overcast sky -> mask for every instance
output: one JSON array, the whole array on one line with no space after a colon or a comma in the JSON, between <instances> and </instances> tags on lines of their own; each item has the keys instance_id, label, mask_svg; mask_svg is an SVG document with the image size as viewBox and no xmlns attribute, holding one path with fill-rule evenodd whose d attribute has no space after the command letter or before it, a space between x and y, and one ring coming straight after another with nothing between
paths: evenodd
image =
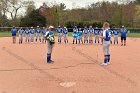
<instances>
[{"instance_id":1,"label":"overcast sky","mask_svg":"<svg viewBox=\"0 0 140 93\"><path fill-rule=\"evenodd\" d=\"M41 5L42 5L43 2L56 3L65 3L68 9L69 8L70 9L76 7L87 7L85 6L89 5L94 2L103 1L104 0L100 0L33 0L35 3L37 7L37 8ZM104 1L116 1L114 0L105 0ZM26 1L27 1L28 0L26 0Z\"/></svg>"}]
</instances>

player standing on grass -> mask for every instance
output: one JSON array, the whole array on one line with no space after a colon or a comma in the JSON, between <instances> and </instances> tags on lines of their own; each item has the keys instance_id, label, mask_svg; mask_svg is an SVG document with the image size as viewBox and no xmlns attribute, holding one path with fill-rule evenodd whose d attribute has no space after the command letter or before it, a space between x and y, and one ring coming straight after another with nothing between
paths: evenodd
<instances>
[{"instance_id":1,"label":"player standing on grass","mask_svg":"<svg viewBox=\"0 0 140 93\"><path fill-rule=\"evenodd\" d=\"M48 33L47 31L45 37L47 41L47 49L48 47L47 56L47 63L52 63L53 61L51 59L52 52L55 41L54 34L54 27L52 26L50 26L49 29Z\"/></svg>"},{"instance_id":2,"label":"player standing on grass","mask_svg":"<svg viewBox=\"0 0 140 93\"><path fill-rule=\"evenodd\" d=\"M120 32L121 34L121 44L122 42L121 46L124 46L122 45L126 46L126 39L127 31L123 25L122 28Z\"/></svg>"},{"instance_id":3,"label":"player standing on grass","mask_svg":"<svg viewBox=\"0 0 140 93\"><path fill-rule=\"evenodd\" d=\"M83 31L84 35L84 45L87 41L88 44L88 42L89 31L87 27L87 26L85 26Z\"/></svg>"},{"instance_id":4,"label":"player standing on grass","mask_svg":"<svg viewBox=\"0 0 140 93\"><path fill-rule=\"evenodd\" d=\"M26 36L25 42L29 42L29 40L30 30L27 28L26 27L25 34L25 38Z\"/></svg>"},{"instance_id":5,"label":"player standing on grass","mask_svg":"<svg viewBox=\"0 0 140 93\"><path fill-rule=\"evenodd\" d=\"M41 42L40 33L41 35L41 28L40 30L39 26L37 26L36 33L36 43L39 37L39 41Z\"/></svg>"},{"instance_id":6,"label":"player standing on grass","mask_svg":"<svg viewBox=\"0 0 140 93\"><path fill-rule=\"evenodd\" d=\"M115 27L113 31L114 37L114 45L117 44L118 46L118 38L119 32L117 28Z\"/></svg>"},{"instance_id":7,"label":"player standing on grass","mask_svg":"<svg viewBox=\"0 0 140 93\"><path fill-rule=\"evenodd\" d=\"M33 27L31 27L30 32L30 42L33 43L34 41L34 35L35 29L34 31Z\"/></svg>"},{"instance_id":8,"label":"player standing on grass","mask_svg":"<svg viewBox=\"0 0 140 93\"><path fill-rule=\"evenodd\" d=\"M72 38L73 36L73 44L75 44L75 41L77 45L77 39L78 35L77 34L78 30L77 26L74 26L73 31Z\"/></svg>"},{"instance_id":9,"label":"player standing on grass","mask_svg":"<svg viewBox=\"0 0 140 93\"><path fill-rule=\"evenodd\" d=\"M63 28L62 30L61 26L57 26L59 27L56 29L58 36L58 43L61 44L62 36Z\"/></svg>"},{"instance_id":10,"label":"player standing on grass","mask_svg":"<svg viewBox=\"0 0 140 93\"><path fill-rule=\"evenodd\" d=\"M22 44L23 40L24 29L23 31L22 27L18 30L19 36L19 44Z\"/></svg>"},{"instance_id":11,"label":"player standing on grass","mask_svg":"<svg viewBox=\"0 0 140 93\"><path fill-rule=\"evenodd\" d=\"M109 64L110 64L110 51L109 53L110 42L111 32L109 31L110 27L109 29L109 23L108 22L104 22L103 27L104 28L103 33L103 44L104 58L104 63L101 65L105 65L105 66Z\"/></svg>"},{"instance_id":12,"label":"player standing on grass","mask_svg":"<svg viewBox=\"0 0 140 93\"><path fill-rule=\"evenodd\" d=\"M95 42L96 45L97 41L99 45L99 31L100 31L97 26L94 30Z\"/></svg>"},{"instance_id":13,"label":"player standing on grass","mask_svg":"<svg viewBox=\"0 0 140 93\"><path fill-rule=\"evenodd\" d=\"M42 32L42 42L43 44L45 40L45 44L46 42L45 36L46 32L47 32L45 27L43 27Z\"/></svg>"},{"instance_id":14,"label":"player standing on grass","mask_svg":"<svg viewBox=\"0 0 140 93\"><path fill-rule=\"evenodd\" d=\"M13 43L14 45L16 42L16 36L17 30L13 25L13 28L11 30Z\"/></svg>"},{"instance_id":15,"label":"player standing on grass","mask_svg":"<svg viewBox=\"0 0 140 93\"><path fill-rule=\"evenodd\" d=\"M63 32L64 36L64 40L65 44L68 43L68 31L67 27L64 27Z\"/></svg>"},{"instance_id":16,"label":"player standing on grass","mask_svg":"<svg viewBox=\"0 0 140 93\"><path fill-rule=\"evenodd\" d=\"M93 38L94 30L91 25L89 28L89 43L92 44L93 42Z\"/></svg>"}]
</instances>

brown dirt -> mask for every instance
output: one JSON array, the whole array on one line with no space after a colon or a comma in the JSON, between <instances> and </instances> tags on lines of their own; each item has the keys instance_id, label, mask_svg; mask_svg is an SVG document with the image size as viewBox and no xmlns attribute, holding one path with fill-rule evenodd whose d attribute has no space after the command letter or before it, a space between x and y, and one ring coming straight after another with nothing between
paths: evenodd
<instances>
[{"instance_id":1,"label":"brown dirt","mask_svg":"<svg viewBox=\"0 0 140 93\"><path fill-rule=\"evenodd\" d=\"M111 45L111 65L105 67L99 66L103 59L103 55L102 46L93 44L94 45L73 45L70 43L66 45L64 44L60 45L56 43L54 48L52 57L55 62L52 64L46 64L46 52L47 48L46 44L37 43L31 44L27 44L25 43L21 45L17 44L11 44L11 38L0 38L0 93L139 93L140 89L140 64L139 66L140 58L140 39L136 38L134 39L128 38L126 47L118 45L118 46ZM60 86L60 83L64 81L77 83L73 87L67 88ZM72 39L73 38L69 38L71 43Z\"/></svg>"}]
</instances>

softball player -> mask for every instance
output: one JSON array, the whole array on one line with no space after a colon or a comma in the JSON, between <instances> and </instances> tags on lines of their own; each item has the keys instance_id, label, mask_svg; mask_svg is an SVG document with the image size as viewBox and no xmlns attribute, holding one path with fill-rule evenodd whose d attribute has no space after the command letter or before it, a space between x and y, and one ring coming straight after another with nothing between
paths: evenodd
<instances>
[{"instance_id":1,"label":"softball player","mask_svg":"<svg viewBox=\"0 0 140 93\"><path fill-rule=\"evenodd\" d=\"M93 30L92 26L90 26L89 31L89 43L93 44L91 43L93 43L93 39L94 29Z\"/></svg>"},{"instance_id":2,"label":"softball player","mask_svg":"<svg viewBox=\"0 0 140 93\"><path fill-rule=\"evenodd\" d=\"M25 31L25 38L26 36L25 42L29 42L29 40L30 30L27 28Z\"/></svg>"},{"instance_id":3,"label":"softball player","mask_svg":"<svg viewBox=\"0 0 140 93\"><path fill-rule=\"evenodd\" d=\"M124 46L122 45L126 46L126 39L127 31L123 25L122 28L120 32L121 34L121 44L122 42L121 46Z\"/></svg>"},{"instance_id":4,"label":"softball player","mask_svg":"<svg viewBox=\"0 0 140 93\"><path fill-rule=\"evenodd\" d=\"M116 27L113 31L114 37L114 45L117 43L118 46L118 36L119 32Z\"/></svg>"},{"instance_id":5,"label":"softball player","mask_svg":"<svg viewBox=\"0 0 140 93\"><path fill-rule=\"evenodd\" d=\"M77 36L78 29L76 25L73 29L73 35L72 33L73 40L73 44L76 42L77 45L77 38L78 34Z\"/></svg>"},{"instance_id":6,"label":"softball player","mask_svg":"<svg viewBox=\"0 0 140 93\"><path fill-rule=\"evenodd\" d=\"M65 27L64 26L63 32L64 36L64 40L65 44L68 43L68 29Z\"/></svg>"},{"instance_id":7,"label":"softball player","mask_svg":"<svg viewBox=\"0 0 140 93\"><path fill-rule=\"evenodd\" d=\"M45 35L47 31L45 27L43 27L42 32L42 42L43 44L45 40L45 44L46 42Z\"/></svg>"},{"instance_id":8,"label":"softball player","mask_svg":"<svg viewBox=\"0 0 140 93\"><path fill-rule=\"evenodd\" d=\"M62 30L61 26L58 26L57 30L58 36L58 43L61 44L62 36L63 28Z\"/></svg>"},{"instance_id":9,"label":"softball player","mask_svg":"<svg viewBox=\"0 0 140 93\"><path fill-rule=\"evenodd\" d=\"M39 37L39 41L41 42L40 33L41 35L41 28L40 30L39 26L37 26L36 33L36 43Z\"/></svg>"},{"instance_id":10,"label":"softball player","mask_svg":"<svg viewBox=\"0 0 140 93\"><path fill-rule=\"evenodd\" d=\"M84 35L84 43L86 43L87 42L88 44L88 40L89 32L87 28L87 27L86 25L83 31Z\"/></svg>"},{"instance_id":11,"label":"softball player","mask_svg":"<svg viewBox=\"0 0 140 93\"><path fill-rule=\"evenodd\" d=\"M78 36L77 39L79 41L79 45L81 40L82 44L83 44L82 35L82 29L80 27L79 30L77 33Z\"/></svg>"},{"instance_id":12,"label":"softball player","mask_svg":"<svg viewBox=\"0 0 140 93\"><path fill-rule=\"evenodd\" d=\"M54 32L54 28L55 27L51 26L50 25L49 30L50 31L46 32L45 37L47 41L47 45L48 49L47 54L47 63L52 63L54 61L51 60L51 56L53 48L55 41L54 34L53 30Z\"/></svg>"},{"instance_id":13,"label":"softball player","mask_svg":"<svg viewBox=\"0 0 140 93\"><path fill-rule=\"evenodd\" d=\"M104 30L103 31L103 44L104 58L104 63L101 65L105 65L105 66L109 64L110 64L110 54L109 50L110 44L110 40L111 34L109 30L109 23L107 22L106 21L103 25Z\"/></svg>"},{"instance_id":14,"label":"softball player","mask_svg":"<svg viewBox=\"0 0 140 93\"><path fill-rule=\"evenodd\" d=\"M23 31L22 27L18 30L19 36L19 44L22 44L23 40L24 29Z\"/></svg>"},{"instance_id":15,"label":"softball player","mask_svg":"<svg viewBox=\"0 0 140 93\"><path fill-rule=\"evenodd\" d=\"M13 43L14 45L16 42L16 36L17 30L13 25L13 28L11 30Z\"/></svg>"},{"instance_id":16,"label":"softball player","mask_svg":"<svg viewBox=\"0 0 140 93\"><path fill-rule=\"evenodd\" d=\"M31 27L30 32L30 42L33 43L34 41L34 35L35 29L34 31L33 27Z\"/></svg>"},{"instance_id":17,"label":"softball player","mask_svg":"<svg viewBox=\"0 0 140 93\"><path fill-rule=\"evenodd\" d=\"M95 42L96 43L97 41L99 45L99 30L97 26L94 30Z\"/></svg>"}]
</instances>

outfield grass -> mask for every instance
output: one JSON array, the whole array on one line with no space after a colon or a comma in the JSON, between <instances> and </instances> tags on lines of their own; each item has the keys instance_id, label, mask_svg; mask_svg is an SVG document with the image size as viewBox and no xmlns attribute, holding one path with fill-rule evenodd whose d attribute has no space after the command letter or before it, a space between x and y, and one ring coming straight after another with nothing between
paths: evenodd
<instances>
[{"instance_id":1,"label":"outfield grass","mask_svg":"<svg viewBox=\"0 0 140 93\"><path fill-rule=\"evenodd\" d=\"M6 31L4 32L0 32L0 37L11 37L11 33ZM140 38L140 33L130 33L126 36L129 37L136 38ZM69 36L72 36L72 32L69 32ZM57 34L58 33L55 33L55 37ZM17 35L18 37L18 34Z\"/></svg>"}]
</instances>

